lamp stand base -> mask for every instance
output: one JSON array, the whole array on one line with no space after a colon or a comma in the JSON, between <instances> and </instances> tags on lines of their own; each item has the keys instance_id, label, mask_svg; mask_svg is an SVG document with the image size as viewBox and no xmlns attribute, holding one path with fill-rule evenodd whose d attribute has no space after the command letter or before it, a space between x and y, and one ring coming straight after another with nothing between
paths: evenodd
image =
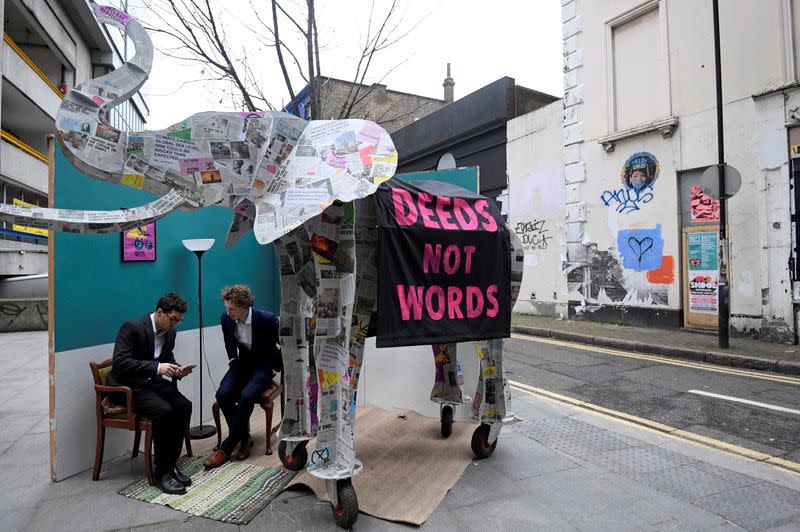
<instances>
[{"instance_id":1,"label":"lamp stand base","mask_svg":"<svg viewBox=\"0 0 800 532\"><path fill-rule=\"evenodd\" d=\"M201 425L190 428L189 433L191 439L203 439L208 438L216 434L216 429L214 426L206 425Z\"/></svg>"}]
</instances>

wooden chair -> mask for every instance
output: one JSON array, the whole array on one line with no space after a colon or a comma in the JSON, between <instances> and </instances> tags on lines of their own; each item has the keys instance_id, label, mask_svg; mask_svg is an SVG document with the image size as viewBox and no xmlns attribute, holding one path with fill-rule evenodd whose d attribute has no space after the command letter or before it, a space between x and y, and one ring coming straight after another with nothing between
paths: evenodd
<instances>
[{"instance_id":1,"label":"wooden chair","mask_svg":"<svg viewBox=\"0 0 800 532\"><path fill-rule=\"evenodd\" d=\"M266 423L266 449L265 454L270 456L273 452L271 446L271 438L279 429L283 415L284 395L284 384L283 371L281 375L280 383L273 382L269 388L262 393L259 404L265 413ZM217 439L217 444L216 449L219 449L222 440L221 435L220 408L216 400L212 406L212 411L216 427ZM277 425L272 426L274 406L274 401L280 397L281 411L281 416Z\"/></svg>"},{"instance_id":2,"label":"wooden chair","mask_svg":"<svg viewBox=\"0 0 800 532\"><path fill-rule=\"evenodd\" d=\"M144 458L147 478L150 485L154 485L155 481L153 473L151 453L152 449L152 421L135 413L132 391L128 386L106 386L106 379L111 370L112 358L99 363L90 362L96 396L97 440L95 461L92 478L93 482L98 480L103 460L105 433L106 428L118 428L130 430L135 432L132 457L138 456L141 433L145 432ZM109 394L122 394L126 397L125 412L113 414L106 414L101 401ZM193 457L189 434L189 430L187 425L185 440L187 455Z\"/></svg>"}]
</instances>

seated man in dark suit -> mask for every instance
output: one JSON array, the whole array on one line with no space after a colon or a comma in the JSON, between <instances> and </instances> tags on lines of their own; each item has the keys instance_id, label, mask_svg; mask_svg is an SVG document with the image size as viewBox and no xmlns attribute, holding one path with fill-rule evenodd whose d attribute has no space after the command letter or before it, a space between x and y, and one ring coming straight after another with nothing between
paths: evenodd
<instances>
[{"instance_id":1,"label":"seated man in dark suit","mask_svg":"<svg viewBox=\"0 0 800 532\"><path fill-rule=\"evenodd\" d=\"M220 317L225 346L229 360L229 368L215 396L228 424L229 434L217 451L203 463L209 468L217 467L229 460L237 444L242 443L237 458L243 460L249 457L253 441L248 431L248 423L254 407L264 391L271 386L274 371L282 371L282 361L278 345L278 317L270 312L253 308L255 300L250 289L242 284L224 288L221 296L227 311Z\"/></svg>"},{"instance_id":2,"label":"seated man in dark suit","mask_svg":"<svg viewBox=\"0 0 800 532\"><path fill-rule=\"evenodd\" d=\"M192 403L180 393L174 381L163 377L180 378L191 373L191 367L182 367L176 363L173 353L176 336L175 327L182 319L187 307L186 303L177 293L168 293L159 298L155 312L123 323L119 329L114 348L112 369L108 377L108 384L114 386L127 386L132 389L134 406L137 413L152 420L152 426L155 451L155 468L156 486L165 493L182 494L186 492L185 486L191 484L191 479L177 470L176 463L181 451L186 428L189 422L192 409Z\"/></svg>"}]
</instances>

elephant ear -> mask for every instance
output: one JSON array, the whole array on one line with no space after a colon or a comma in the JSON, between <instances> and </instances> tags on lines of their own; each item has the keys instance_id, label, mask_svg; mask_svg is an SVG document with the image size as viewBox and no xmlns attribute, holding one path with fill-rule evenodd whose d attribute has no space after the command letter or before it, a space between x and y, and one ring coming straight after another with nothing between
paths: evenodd
<instances>
[{"instance_id":1,"label":"elephant ear","mask_svg":"<svg viewBox=\"0 0 800 532\"><path fill-rule=\"evenodd\" d=\"M281 157L281 167L264 189L270 192L254 199L258 210L253 231L259 243L264 244L271 242L319 214L336 201L347 202L367 197L375 192L380 184L393 176L398 162L397 152L389 134L379 125L365 119L310 121L294 143L285 141L280 145L287 157Z\"/></svg>"},{"instance_id":2,"label":"elephant ear","mask_svg":"<svg viewBox=\"0 0 800 532\"><path fill-rule=\"evenodd\" d=\"M255 222L256 214L256 207L253 202L245 198L234 208L234 216L226 238L226 248L230 248L252 229Z\"/></svg>"}]
</instances>

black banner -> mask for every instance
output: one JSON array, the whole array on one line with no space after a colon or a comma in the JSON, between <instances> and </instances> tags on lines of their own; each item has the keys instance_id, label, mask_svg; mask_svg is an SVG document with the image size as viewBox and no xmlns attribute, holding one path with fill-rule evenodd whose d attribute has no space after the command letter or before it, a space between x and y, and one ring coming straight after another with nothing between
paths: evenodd
<instances>
[{"instance_id":1,"label":"black banner","mask_svg":"<svg viewBox=\"0 0 800 532\"><path fill-rule=\"evenodd\" d=\"M376 194L379 227L378 256L377 347L384 347L468 341L510 336L510 257L509 236L501 215L494 201L456 186L435 182L422 182L410 184L395 178L380 186Z\"/></svg>"}]
</instances>

